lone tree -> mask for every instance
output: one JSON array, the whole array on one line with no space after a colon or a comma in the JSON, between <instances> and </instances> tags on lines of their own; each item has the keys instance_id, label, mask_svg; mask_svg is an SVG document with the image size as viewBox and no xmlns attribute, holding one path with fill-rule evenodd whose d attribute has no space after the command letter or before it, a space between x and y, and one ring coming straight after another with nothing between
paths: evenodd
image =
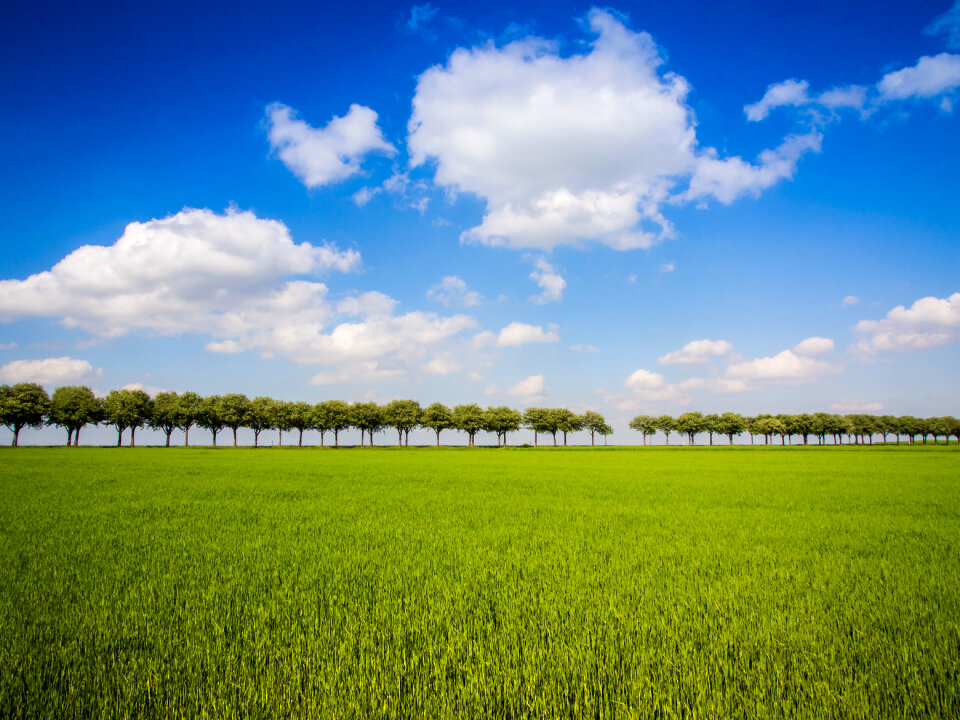
<instances>
[{"instance_id":1,"label":"lone tree","mask_svg":"<svg viewBox=\"0 0 960 720\"><path fill-rule=\"evenodd\" d=\"M591 440L591 446L595 445L595 434L599 433L603 435L600 431L606 424L604 416L599 413L592 411L588 411L581 417L583 430L584 428L589 432Z\"/></svg>"},{"instance_id":2,"label":"lone tree","mask_svg":"<svg viewBox=\"0 0 960 720\"><path fill-rule=\"evenodd\" d=\"M642 433L642 443L646 447L648 436L653 436L659 428L658 419L648 415L639 415L632 419L629 424L630 428Z\"/></svg>"},{"instance_id":3,"label":"lone tree","mask_svg":"<svg viewBox=\"0 0 960 720\"><path fill-rule=\"evenodd\" d=\"M454 407L452 414L454 427L459 431L467 433L468 437L468 446L474 446L476 433L484 428L485 422L484 412L477 404L462 404Z\"/></svg>"},{"instance_id":4,"label":"lone tree","mask_svg":"<svg viewBox=\"0 0 960 720\"><path fill-rule=\"evenodd\" d=\"M346 402L339 400L329 400L314 405L312 416L312 426L320 432L321 442L321 447L324 447L324 436L327 431L333 432L335 441L335 447L338 447L338 440L339 432L347 429L352 426L351 413L351 408Z\"/></svg>"},{"instance_id":5,"label":"lone tree","mask_svg":"<svg viewBox=\"0 0 960 720\"><path fill-rule=\"evenodd\" d=\"M230 428L233 432L233 446L237 448L237 432L240 427L246 426L247 419L247 415L250 411L251 403L245 394L235 393L222 396L219 406L220 416L225 427Z\"/></svg>"},{"instance_id":6,"label":"lone tree","mask_svg":"<svg viewBox=\"0 0 960 720\"><path fill-rule=\"evenodd\" d=\"M152 428L161 430L165 435L166 439L165 446L169 448L172 432L180 426L181 403L179 395L175 392L160 392L153 398L153 410L150 420L150 424Z\"/></svg>"},{"instance_id":7,"label":"lone tree","mask_svg":"<svg viewBox=\"0 0 960 720\"><path fill-rule=\"evenodd\" d=\"M420 424L424 427L428 428L434 431L436 435L436 446L440 447L440 434L442 430L448 429L453 427L453 422L452 411L446 406L441 403L437 402L427 407L422 414Z\"/></svg>"},{"instance_id":8,"label":"lone tree","mask_svg":"<svg viewBox=\"0 0 960 720\"><path fill-rule=\"evenodd\" d=\"M220 431L224 429L225 425L221 410L222 399L221 396L214 395L203 398L198 408L196 419L196 424L200 427L209 430L212 435L212 446L217 447L217 436Z\"/></svg>"},{"instance_id":9,"label":"lone tree","mask_svg":"<svg viewBox=\"0 0 960 720\"><path fill-rule=\"evenodd\" d=\"M361 436L361 448L363 444L364 433L368 433L370 440L370 446L374 446L374 433L382 431L384 423L382 408L374 402L368 402L364 403L355 403L350 408L351 425L360 430Z\"/></svg>"},{"instance_id":10,"label":"lone tree","mask_svg":"<svg viewBox=\"0 0 960 720\"><path fill-rule=\"evenodd\" d=\"M538 446L538 434L550 432L551 424L548 415L550 410L543 408L529 408L524 412L522 424L534 432L534 447Z\"/></svg>"},{"instance_id":11,"label":"lone tree","mask_svg":"<svg viewBox=\"0 0 960 720\"><path fill-rule=\"evenodd\" d=\"M274 428L274 410L276 401L271 398L263 396L255 397L251 402L245 413L243 425L251 429L254 434L254 447L258 447L259 436L262 431Z\"/></svg>"},{"instance_id":12,"label":"lone tree","mask_svg":"<svg viewBox=\"0 0 960 720\"><path fill-rule=\"evenodd\" d=\"M32 427L36 428L42 426L50 407L50 399L46 391L41 385L34 383L18 383L12 386L4 385L0 386L0 423L8 428L13 434L11 445L14 447L18 446L20 431L25 427Z\"/></svg>"},{"instance_id":13,"label":"lone tree","mask_svg":"<svg viewBox=\"0 0 960 720\"><path fill-rule=\"evenodd\" d=\"M186 448L189 444L189 429L198 422L200 412L203 400L197 393L188 391L179 396L179 409L177 417L178 426L184 433L184 445Z\"/></svg>"},{"instance_id":14,"label":"lone tree","mask_svg":"<svg viewBox=\"0 0 960 720\"><path fill-rule=\"evenodd\" d=\"M103 410L100 402L89 387L83 386L64 386L56 389L53 393L47 423L65 428L68 432L67 446L71 446L71 438L74 448L78 445L80 431L86 424L98 424L103 418Z\"/></svg>"},{"instance_id":15,"label":"lone tree","mask_svg":"<svg viewBox=\"0 0 960 720\"><path fill-rule=\"evenodd\" d=\"M663 432L665 436L665 444L669 446L669 437L670 433L676 430L676 422L672 416L668 415L661 415L656 419L657 429Z\"/></svg>"},{"instance_id":16,"label":"lone tree","mask_svg":"<svg viewBox=\"0 0 960 720\"><path fill-rule=\"evenodd\" d=\"M419 425L421 417L421 408L416 400L393 400L382 409L383 418L386 425L395 428L398 433L398 447L402 446L405 435L408 443L409 432Z\"/></svg>"}]
</instances>

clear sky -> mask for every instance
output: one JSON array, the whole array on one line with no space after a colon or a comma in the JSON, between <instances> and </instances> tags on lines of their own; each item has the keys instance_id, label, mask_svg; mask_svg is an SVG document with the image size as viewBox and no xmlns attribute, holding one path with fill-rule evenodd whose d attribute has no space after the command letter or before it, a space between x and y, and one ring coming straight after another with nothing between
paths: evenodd
<instances>
[{"instance_id":1,"label":"clear sky","mask_svg":"<svg viewBox=\"0 0 960 720\"><path fill-rule=\"evenodd\" d=\"M403 4L373 3L8 3L0 11L0 128L7 140L0 145L0 383L87 384L101 392L124 386L308 400L414 398L422 402L563 406L606 413L620 443L639 440L625 425L637 413L857 411L923 415L960 414L960 168L960 5L947 2L670 2L592 5L566 2Z\"/></svg>"}]
</instances>

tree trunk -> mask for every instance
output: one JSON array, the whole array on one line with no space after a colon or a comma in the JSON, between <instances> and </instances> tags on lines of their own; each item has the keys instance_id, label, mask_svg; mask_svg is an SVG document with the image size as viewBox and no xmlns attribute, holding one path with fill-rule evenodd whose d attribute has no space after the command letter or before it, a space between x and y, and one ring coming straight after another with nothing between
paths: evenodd
<instances>
[{"instance_id":1,"label":"tree trunk","mask_svg":"<svg viewBox=\"0 0 960 720\"><path fill-rule=\"evenodd\" d=\"M438 428L436 431L435 429L436 437L436 447L440 447L440 432L441 432Z\"/></svg>"},{"instance_id":2,"label":"tree trunk","mask_svg":"<svg viewBox=\"0 0 960 720\"><path fill-rule=\"evenodd\" d=\"M21 427L15 427L13 433L12 444L11 442L12 447L18 447L18 438Z\"/></svg>"},{"instance_id":3,"label":"tree trunk","mask_svg":"<svg viewBox=\"0 0 960 720\"><path fill-rule=\"evenodd\" d=\"M123 430L122 429L118 429L118 434L117 447L121 447L122 443L122 434Z\"/></svg>"},{"instance_id":4,"label":"tree trunk","mask_svg":"<svg viewBox=\"0 0 960 720\"><path fill-rule=\"evenodd\" d=\"M131 434L130 447L135 447L135 434L136 426L131 426Z\"/></svg>"},{"instance_id":5,"label":"tree trunk","mask_svg":"<svg viewBox=\"0 0 960 720\"><path fill-rule=\"evenodd\" d=\"M255 443L254 445L256 449L258 446L258 439L260 432L260 430L256 429L254 429Z\"/></svg>"},{"instance_id":6,"label":"tree trunk","mask_svg":"<svg viewBox=\"0 0 960 720\"><path fill-rule=\"evenodd\" d=\"M166 447L170 448L170 442L173 429L169 429L171 430L166 431Z\"/></svg>"},{"instance_id":7,"label":"tree trunk","mask_svg":"<svg viewBox=\"0 0 960 720\"><path fill-rule=\"evenodd\" d=\"M211 429L212 437L212 445L215 449L216 446L217 434L216 430Z\"/></svg>"},{"instance_id":8,"label":"tree trunk","mask_svg":"<svg viewBox=\"0 0 960 720\"><path fill-rule=\"evenodd\" d=\"M557 445L556 432L555 430L553 433L553 444L555 448Z\"/></svg>"},{"instance_id":9,"label":"tree trunk","mask_svg":"<svg viewBox=\"0 0 960 720\"><path fill-rule=\"evenodd\" d=\"M77 447L79 443L79 439L80 427L75 428L74 439L74 447Z\"/></svg>"},{"instance_id":10,"label":"tree trunk","mask_svg":"<svg viewBox=\"0 0 960 720\"><path fill-rule=\"evenodd\" d=\"M278 447L282 447L282 430L278 430Z\"/></svg>"},{"instance_id":11,"label":"tree trunk","mask_svg":"<svg viewBox=\"0 0 960 720\"><path fill-rule=\"evenodd\" d=\"M184 447L188 447L189 430L190 428L189 426L185 426L184 429L185 434Z\"/></svg>"},{"instance_id":12,"label":"tree trunk","mask_svg":"<svg viewBox=\"0 0 960 720\"><path fill-rule=\"evenodd\" d=\"M729 444L731 447L733 444L733 434L731 433L732 434L728 434Z\"/></svg>"},{"instance_id":13,"label":"tree trunk","mask_svg":"<svg viewBox=\"0 0 960 720\"><path fill-rule=\"evenodd\" d=\"M709 434L709 445L712 446L713 444L712 438L713 434L711 431Z\"/></svg>"},{"instance_id":14,"label":"tree trunk","mask_svg":"<svg viewBox=\"0 0 960 720\"><path fill-rule=\"evenodd\" d=\"M594 431L591 431L591 447L593 447L595 446Z\"/></svg>"},{"instance_id":15,"label":"tree trunk","mask_svg":"<svg viewBox=\"0 0 960 720\"><path fill-rule=\"evenodd\" d=\"M233 432L233 445L236 449L237 445L237 433L238 427L234 427L232 428Z\"/></svg>"},{"instance_id":16,"label":"tree trunk","mask_svg":"<svg viewBox=\"0 0 960 720\"><path fill-rule=\"evenodd\" d=\"M339 429L335 429L334 431L335 437L335 447L338 447L338 437Z\"/></svg>"},{"instance_id":17,"label":"tree trunk","mask_svg":"<svg viewBox=\"0 0 960 720\"><path fill-rule=\"evenodd\" d=\"M398 427L397 429L398 433L398 447L402 447L402 437L403 433L402 429Z\"/></svg>"},{"instance_id":18,"label":"tree trunk","mask_svg":"<svg viewBox=\"0 0 960 720\"><path fill-rule=\"evenodd\" d=\"M565 448L567 445L567 432L565 431L563 431L563 444Z\"/></svg>"},{"instance_id":19,"label":"tree trunk","mask_svg":"<svg viewBox=\"0 0 960 720\"><path fill-rule=\"evenodd\" d=\"M409 447L409 436L410 430L408 427L404 432L404 445L405 447Z\"/></svg>"},{"instance_id":20,"label":"tree trunk","mask_svg":"<svg viewBox=\"0 0 960 720\"><path fill-rule=\"evenodd\" d=\"M538 447L538 433L535 429L534 434L534 447Z\"/></svg>"},{"instance_id":21,"label":"tree trunk","mask_svg":"<svg viewBox=\"0 0 960 720\"><path fill-rule=\"evenodd\" d=\"M68 432L67 447L71 447L72 435L72 429L68 427Z\"/></svg>"},{"instance_id":22,"label":"tree trunk","mask_svg":"<svg viewBox=\"0 0 960 720\"><path fill-rule=\"evenodd\" d=\"M303 430L301 427L299 430L299 434L298 447L302 447L302 444Z\"/></svg>"}]
</instances>

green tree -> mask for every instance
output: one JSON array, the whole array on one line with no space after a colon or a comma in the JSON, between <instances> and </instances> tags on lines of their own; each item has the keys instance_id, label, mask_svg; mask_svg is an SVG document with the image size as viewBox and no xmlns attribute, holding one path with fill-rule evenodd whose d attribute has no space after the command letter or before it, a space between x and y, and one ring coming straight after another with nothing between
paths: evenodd
<instances>
[{"instance_id":1,"label":"green tree","mask_svg":"<svg viewBox=\"0 0 960 720\"><path fill-rule=\"evenodd\" d=\"M181 400L177 392L158 392L153 399L153 408L150 420L150 427L160 430L165 434L165 446L169 448L172 432L180 427L181 409Z\"/></svg>"},{"instance_id":2,"label":"green tree","mask_svg":"<svg viewBox=\"0 0 960 720\"><path fill-rule=\"evenodd\" d=\"M453 428L453 420L452 411L446 406L439 402L435 402L426 408L423 412L421 420L421 425L434 431L436 435L436 446L440 447L440 434L443 430Z\"/></svg>"},{"instance_id":3,"label":"green tree","mask_svg":"<svg viewBox=\"0 0 960 720\"><path fill-rule=\"evenodd\" d=\"M196 424L200 427L209 430L212 435L212 446L217 447L217 434L227 426L223 417L222 406L223 397L216 395L204 397L199 405L196 416Z\"/></svg>"},{"instance_id":4,"label":"green tree","mask_svg":"<svg viewBox=\"0 0 960 720\"><path fill-rule=\"evenodd\" d=\"M259 396L250 401L244 416L243 426L252 430L254 434L254 448L258 447L258 442L259 436L264 430L268 430L275 427L274 421L276 400L265 396Z\"/></svg>"},{"instance_id":5,"label":"green tree","mask_svg":"<svg viewBox=\"0 0 960 720\"><path fill-rule=\"evenodd\" d=\"M469 446L474 446L476 433L484 428L485 422L484 412L477 404L462 404L454 407L452 413L453 425L459 431L467 433Z\"/></svg>"},{"instance_id":6,"label":"green tree","mask_svg":"<svg viewBox=\"0 0 960 720\"><path fill-rule=\"evenodd\" d=\"M384 428L384 421L381 407L373 402L368 402L364 403L354 403L350 408L351 425L359 430L361 434L361 448L363 445L364 437L364 433L368 433L370 440L370 446L374 446L374 433L379 432Z\"/></svg>"},{"instance_id":7,"label":"green tree","mask_svg":"<svg viewBox=\"0 0 960 720\"><path fill-rule=\"evenodd\" d=\"M549 410L544 408L528 408L523 415L523 425L534 432L534 447L538 446L538 434L550 432Z\"/></svg>"},{"instance_id":8,"label":"green tree","mask_svg":"<svg viewBox=\"0 0 960 720\"><path fill-rule=\"evenodd\" d=\"M71 446L71 439L74 447L78 446L80 430L88 424L99 424L103 418L103 410L100 400L96 397L91 389L85 386L64 386L56 389L51 398L50 409L48 415L48 423L68 430L67 446Z\"/></svg>"},{"instance_id":9,"label":"green tree","mask_svg":"<svg viewBox=\"0 0 960 720\"><path fill-rule=\"evenodd\" d=\"M666 445L669 445L669 434L676 429L676 421L671 415L661 415L656 419L657 429L664 433Z\"/></svg>"},{"instance_id":10,"label":"green tree","mask_svg":"<svg viewBox=\"0 0 960 720\"><path fill-rule=\"evenodd\" d=\"M937 444L939 436L943 436L948 445L951 428L950 422L952 418L943 416L941 417L928 418L928 427L934 439L934 444Z\"/></svg>"},{"instance_id":11,"label":"green tree","mask_svg":"<svg viewBox=\"0 0 960 720\"><path fill-rule=\"evenodd\" d=\"M642 433L642 443L646 447L648 436L653 436L659 428L658 419L648 415L638 415L630 421L629 426L630 428Z\"/></svg>"},{"instance_id":12,"label":"green tree","mask_svg":"<svg viewBox=\"0 0 960 720\"><path fill-rule=\"evenodd\" d=\"M804 445L808 445L809 436L813 433L813 416L805 413L793 416L793 424L792 428L794 433L802 437Z\"/></svg>"},{"instance_id":13,"label":"green tree","mask_svg":"<svg viewBox=\"0 0 960 720\"><path fill-rule=\"evenodd\" d=\"M272 427L278 430L278 447L282 447L282 441L283 433L295 428L297 409L296 411L295 403L287 401L274 401L272 409Z\"/></svg>"},{"instance_id":14,"label":"green tree","mask_svg":"<svg viewBox=\"0 0 960 720\"><path fill-rule=\"evenodd\" d=\"M565 408L558 408L551 411L554 417L555 427L563 436L563 446L567 447L567 437L568 433L577 432L583 429L582 417Z\"/></svg>"},{"instance_id":15,"label":"green tree","mask_svg":"<svg viewBox=\"0 0 960 720\"><path fill-rule=\"evenodd\" d=\"M595 431L599 434L604 437L604 445L606 445L606 437L614 433L614 429L609 424L604 423Z\"/></svg>"},{"instance_id":16,"label":"green tree","mask_svg":"<svg viewBox=\"0 0 960 720\"><path fill-rule=\"evenodd\" d=\"M397 430L398 434L398 448L402 445L405 434L408 442L408 437L411 430L419 425L421 416L421 407L416 400L394 400L383 407L383 415L385 424Z\"/></svg>"},{"instance_id":17,"label":"green tree","mask_svg":"<svg viewBox=\"0 0 960 720\"><path fill-rule=\"evenodd\" d=\"M817 412L812 415L811 431L818 440L819 445L824 445L826 436L831 433L832 419L830 414L823 412Z\"/></svg>"},{"instance_id":18,"label":"green tree","mask_svg":"<svg viewBox=\"0 0 960 720\"><path fill-rule=\"evenodd\" d=\"M719 416L714 425L715 431L728 437L728 442L732 447L734 437L742 434L747 429L747 421L743 416L737 413L729 412L725 412Z\"/></svg>"},{"instance_id":19,"label":"green tree","mask_svg":"<svg viewBox=\"0 0 960 720\"><path fill-rule=\"evenodd\" d=\"M251 402L245 394L237 393L233 393L222 396L219 405L220 416L223 422L223 426L231 429L233 433L233 446L237 448L237 433L239 428L246 426L247 418L251 406Z\"/></svg>"},{"instance_id":20,"label":"green tree","mask_svg":"<svg viewBox=\"0 0 960 720\"><path fill-rule=\"evenodd\" d=\"M328 400L315 405L313 409L313 427L320 431L321 437L321 447L323 447L325 432L330 431L334 433L335 447L338 447L339 432L347 429L352 426L351 408L345 401L337 400Z\"/></svg>"},{"instance_id":21,"label":"green tree","mask_svg":"<svg viewBox=\"0 0 960 720\"><path fill-rule=\"evenodd\" d=\"M765 444L769 444L772 432L770 424L768 421L772 420L772 415L768 414L759 414L749 420L747 429L751 436L751 444L753 444L753 436L760 435L765 438Z\"/></svg>"},{"instance_id":22,"label":"green tree","mask_svg":"<svg viewBox=\"0 0 960 720\"><path fill-rule=\"evenodd\" d=\"M796 425L795 416L788 414L778 414L776 417L780 424L777 433L781 438L781 445L783 445L790 441L791 436L795 433Z\"/></svg>"},{"instance_id":23,"label":"green tree","mask_svg":"<svg viewBox=\"0 0 960 720\"><path fill-rule=\"evenodd\" d=\"M522 414L518 411L506 406L489 407L484 413L485 423L483 430L495 433L497 438L497 446L501 447L501 437L503 446L507 446L507 434L510 432L516 432L521 426L523 419Z\"/></svg>"},{"instance_id":24,"label":"green tree","mask_svg":"<svg viewBox=\"0 0 960 720\"><path fill-rule=\"evenodd\" d=\"M682 414L676 418L675 424L675 428L679 433L687 435L689 445L695 445L695 435L703 431L705 427L705 422L702 413L698 412L688 412Z\"/></svg>"},{"instance_id":25,"label":"green tree","mask_svg":"<svg viewBox=\"0 0 960 720\"><path fill-rule=\"evenodd\" d=\"M304 431L314 427L314 408L306 402L300 401L292 403L291 428L298 430L299 434L298 443L298 447L302 447L303 435Z\"/></svg>"},{"instance_id":26,"label":"green tree","mask_svg":"<svg viewBox=\"0 0 960 720\"><path fill-rule=\"evenodd\" d=\"M592 411L588 411L582 415L582 428L589 432L591 440L591 446L594 446L594 437L606 424L604 416L599 413Z\"/></svg>"},{"instance_id":27,"label":"green tree","mask_svg":"<svg viewBox=\"0 0 960 720\"><path fill-rule=\"evenodd\" d=\"M131 432L130 447L135 446L135 435L136 429L141 428L149 421L152 410L152 402L148 394L138 389L111 390L101 403L106 421L115 426L118 431L117 447L121 445L122 433L126 428L130 428Z\"/></svg>"},{"instance_id":28,"label":"green tree","mask_svg":"<svg viewBox=\"0 0 960 720\"><path fill-rule=\"evenodd\" d=\"M719 432L717 429L717 424L719 420L719 416L715 413L704 415L703 432L707 432L709 439L709 445L713 446L713 435Z\"/></svg>"},{"instance_id":29,"label":"green tree","mask_svg":"<svg viewBox=\"0 0 960 720\"><path fill-rule=\"evenodd\" d=\"M195 392L188 391L180 395L179 402L178 425L184 433L184 445L186 448L189 444L189 429L197 423L203 402L203 398Z\"/></svg>"},{"instance_id":30,"label":"green tree","mask_svg":"<svg viewBox=\"0 0 960 720\"><path fill-rule=\"evenodd\" d=\"M50 399L46 391L41 385L34 383L17 383L12 386L4 385L0 386L0 423L9 429L13 433L11 445L14 447L18 446L20 432L25 427L32 427L37 428L43 425L46 416L50 408Z\"/></svg>"}]
</instances>

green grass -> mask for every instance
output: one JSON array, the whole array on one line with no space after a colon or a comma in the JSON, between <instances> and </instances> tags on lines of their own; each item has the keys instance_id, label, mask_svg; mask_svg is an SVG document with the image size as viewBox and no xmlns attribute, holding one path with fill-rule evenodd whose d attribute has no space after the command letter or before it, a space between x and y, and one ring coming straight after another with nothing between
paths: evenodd
<instances>
[{"instance_id":1,"label":"green grass","mask_svg":"<svg viewBox=\"0 0 960 720\"><path fill-rule=\"evenodd\" d=\"M389 450L21 449L0 452L0 718L142 717L467 718L637 717L849 718L960 717L960 451L943 447L879 448Z\"/></svg>"}]
</instances>

